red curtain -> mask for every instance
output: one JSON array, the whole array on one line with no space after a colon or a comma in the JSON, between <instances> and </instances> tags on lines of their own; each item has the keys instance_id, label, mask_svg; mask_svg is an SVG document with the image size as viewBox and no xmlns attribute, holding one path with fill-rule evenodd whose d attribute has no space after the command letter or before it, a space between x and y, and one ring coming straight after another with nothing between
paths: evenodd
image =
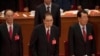
<instances>
[{"instance_id":1,"label":"red curtain","mask_svg":"<svg viewBox=\"0 0 100 56\"><path fill-rule=\"evenodd\" d=\"M23 0L19 0L19 11L23 11L24 6L23 5Z\"/></svg>"}]
</instances>

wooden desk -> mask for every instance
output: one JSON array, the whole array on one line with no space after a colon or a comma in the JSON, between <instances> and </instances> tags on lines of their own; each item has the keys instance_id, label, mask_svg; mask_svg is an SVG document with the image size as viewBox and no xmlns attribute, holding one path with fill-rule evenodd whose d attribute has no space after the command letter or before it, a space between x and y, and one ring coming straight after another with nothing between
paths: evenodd
<instances>
[{"instance_id":1,"label":"wooden desk","mask_svg":"<svg viewBox=\"0 0 100 56\"><path fill-rule=\"evenodd\" d=\"M33 29L34 28L33 24L34 26L34 17L29 17L31 16L25 17L22 16L23 12L18 13L21 15L17 17L15 17L14 21L21 25L22 29L23 39L24 53L24 56L28 56L29 55L28 53L29 49L28 51L30 37ZM64 41L68 41L68 36L67 38L68 34L68 30L70 26L71 25L75 23L76 21L77 23L77 20L76 15L72 14L74 15L70 14L72 15L68 14L64 14L66 15L62 15L61 18L61 31L60 44L59 42L60 46L59 50L60 52L60 56L64 56L65 52L64 43ZM100 43L99 45L100 41L100 14L95 15L97 14L92 14L91 13L89 22L93 23L95 31L96 37L96 41L97 51L99 54L100 50ZM0 22L3 22L4 20L5 19L0 19ZM27 15L30 13L25 13Z\"/></svg>"}]
</instances>

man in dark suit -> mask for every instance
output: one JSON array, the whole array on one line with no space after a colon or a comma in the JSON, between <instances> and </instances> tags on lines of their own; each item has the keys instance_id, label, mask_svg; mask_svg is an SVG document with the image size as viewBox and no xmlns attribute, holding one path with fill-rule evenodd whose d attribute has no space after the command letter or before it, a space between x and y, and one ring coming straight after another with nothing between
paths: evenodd
<instances>
[{"instance_id":1,"label":"man in dark suit","mask_svg":"<svg viewBox=\"0 0 100 56\"><path fill-rule=\"evenodd\" d=\"M98 6L98 0L77 0L77 2L76 2L79 10L82 9L96 9Z\"/></svg>"},{"instance_id":2,"label":"man in dark suit","mask_svg":"<svg viewBox=\"0 0 100 56\"><path fill-rule=\"evenodd\" d=\"M24 10L25 12L25 9L28 9L29 11L37 9L35 8L42 3L43 3L44 0L24 0L24 8L25 6Z\"/></svg>"},{"instance_id":3,"label":"man in dark suit","mask_svg":"<svg viewBox=\"0 0 100 56\"><path fill-rule=\"evenodd\" d=\"M47 13L46 13L44 18L43 19L43 24L40 24L35 27L32 33L31 39L30 42L30 52L32 56L59 56L59 34L58 33L59 31L57 27L53 25L53 18L51 14Z\"/></svg>"},{"instance_id":4,"label":"man in dark suit","mask_svg":"<svg viewBox=\"0 0 100 56\"><path fill-rule=\"evenodd\" d=\"M38 6L35 13L34 24L35 26L42 23L43 21L42 20L46 12L50 12L52 14L54 22L52 23L56 26L59 27L60 30L61 23L60 10L59 6L53 3L52 4L52 0L44 0L44 3Z\"/></svg>"},{"instance_id":5,"label":"man in dark suit","mask_svg":"<svg viewBox=\"0 0 100 56\"><path fill-rule=\"evenodd\" d=\"M96 47L95 42L95 40L93 28L92 24L88 23L88 16L87 12L83 11L79 11L77 14L78 20L79 22L73 25L69 28L68 40L69 42L68 41L69 45L69 48L70 56L95 56L96 49L95 45Z\"/></svg>"},{"instance_id":6,"label":"man in dark suit","mask_svg":"<svg viewBox=\"0 0 100 56\"><path fill-rule=\"evenodd\" d=\"M23 47L21 46L23 46L22 42L22 38L21 27L17 24L13 22L13 11L11 10L6 10L5 13L5 17L6 21L4 23L0 24L0 39L1 37L0 42L0 56L23 56Z\"/></svg>"}]
</instances>

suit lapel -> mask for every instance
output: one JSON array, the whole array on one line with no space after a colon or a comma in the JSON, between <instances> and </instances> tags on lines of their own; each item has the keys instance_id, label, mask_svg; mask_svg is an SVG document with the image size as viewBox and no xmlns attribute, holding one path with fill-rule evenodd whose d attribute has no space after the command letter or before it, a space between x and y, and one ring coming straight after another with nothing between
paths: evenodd
<instances>
[{"instance_id":1,"label":"suit lapel","mask_svg":"<svg viewBox=\"0 0 100 56\"><path fill-rule=\"evenodd\" d=\"M5 35L6 35L9 40L10 40L10 36L8 30L6 23L4 23L4 27L3 27Z\"/></svg>"},{"instance_id":2,"label":"suit lapel","mask_svg":"<svg viewBox=\"0 0 100 56\"><path fill-rule=\"evenodd\" d=\"M46 11L46 8L44 4L43 5L42 11L44 14L42 15L45 15Z\"/></svg>"},{"instance_id":3,"label":"suit lapel","mask_svg":"<svg viewBox=\"0 0 100 56\"><path fill-rule=\"evenodd\" d=\"M15 36L13 36L17 33L15 33L16 29L16 27L13 23L13 31L12 38L13 40Z\"/></svg>"},{"instance_id":4,"label":"suit lapel","mask_svg":"<svg viewBox=\"0 0 100 56\"><path fill-rule=\"evenodd\" d=\"M79 35L82 41L85 42L83 36L81 29L81 28L78 23L78 27Z\"/></svg>"},{"instance_id":5,"label":"suit lapel","mask_svg":"<svg viewBox=\"0 0 100 56\"><path fill-rule=\"evenodd\" d=\"M55 10L52 3L51 6L51 14L54 15L54 12Z\"/></svg>"},{"instance_id":6,"label":"suit lapel","mask_svg":"<svg viewBox=\"0 0 100 56\"><path fill-rule=\"evenodd\" d=\"M53 7L53 2L51 5L51 14L54 15L55 9L54 5ZM44 3L43 5L42 11L44 14L42 15L45 15L46 11L46 7Z\"/></svg>"},{"instance_id":7,"label":"suit lapel","mask_svg":"<svg viewBox=\"0 0 100 56\"><path fill-rule=\"evenodd\" d=\"M6 37L10 39L8 40L11 40L10 37L8 30L6 23L5 22L4 29L5 29L4 32L8 34L5 34L9 37ZM16 31L16 27L13 23L13 29L12 40L13 40L15 36L13 36L17 33L15 33Z\"/></svg>"},{"instance_id":8,"label":"suit lapel","mask_svg":"<svg viewBox=\"0 0 100 56\"><path fill-rule=\"evenodd\" d=\"M53 27L51 27L50 32L50 37L49 42L51 42L53 38L53 33L54 35L53 31ZM46 31L44 25L43 26L43 31L44 33L43 34L45 38L44 39L48 42L46 34Z\"/></svg>"},{"instance_id":9,"label":"suit lapel","mask_svg":"<svg viewBox=\"0 0 100 56\"><path fill-rule=\"evenodd\" d=\"M51 28L50 36L50 40L51 42L54 37L53 38L54 31L53 33L54 29L53 31L53 25Z\"/></svg>"},{"instance_id":10,"label":"suit lapel","mask_svg":"<svg viewBox=\"0 0 100 56\"><path fill-rule=\"evenodd\" d=\"M89 32L89 28L87 24L86 26L87 30L86 28L87 32L87 42L88 40L88 35L92 33Z\"/></svg>"},{"instance_id":11,"label":"suit lapel","mask_svg":"<svg viewBox=\"0 0 100 56\"><path fill-rule=\"evenodd\" d=\"M46 34L45 26L43 25L42 24L43 28L42 26L43 32L42 30L43 34L44 40L46 40L46 42L48 42Z\"/></svg>"}]
</instances>

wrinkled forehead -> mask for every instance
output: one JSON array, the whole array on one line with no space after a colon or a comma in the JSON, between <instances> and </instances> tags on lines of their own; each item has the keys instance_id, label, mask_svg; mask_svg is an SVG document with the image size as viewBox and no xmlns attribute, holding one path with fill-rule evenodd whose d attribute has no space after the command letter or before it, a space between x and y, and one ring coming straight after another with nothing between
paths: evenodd
<instances>
[{"instance_id":1,"label":"wrinkled forehead","mask_svg":"<svg viewBox=\"0 0 100 56\"><path fill-rule=\"evenodd\" d=\"M49 15L45 17L45 20L53 20L53 17L50 15Z\"/></svg>"}]
</instances>

